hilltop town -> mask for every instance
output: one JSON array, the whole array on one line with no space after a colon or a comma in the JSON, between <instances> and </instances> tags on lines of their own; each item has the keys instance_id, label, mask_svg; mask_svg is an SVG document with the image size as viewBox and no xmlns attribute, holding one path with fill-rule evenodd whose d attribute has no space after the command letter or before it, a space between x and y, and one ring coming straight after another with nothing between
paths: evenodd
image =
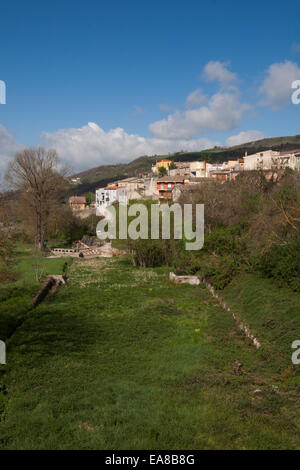
<instances>
[{"instance_id":1,"label":"hilltop town","mask_svg":"<svg viewBox=\"0 0 300 470\"><path fill-rule=\"evenodd\" d=\"M243 173L253 171L261 171L267 179L277 179L287 168L300 172L300 150L286 151L278 151L269 149L264 151L248 155L247 152L241 157L234 160L229 160L222 163L210 163L206 161L174 161L166 158L156 161L149 172L143 175L121 179L109 183L104 187L97 188L94 197L94 202L87 204L85 196L70 196L69 204L74 212L81 213L81 217L87 216L94 212L99 216L104 215L107 207L115 203L126 203L131 200L152 199L152 200L177 202L183 193L186 193L196 186L200 187L202 183L215 182L223 184L229 181L233 181ZM80 183L80 177L70 179L74 183Z\"/></svg>"}]
</instances>

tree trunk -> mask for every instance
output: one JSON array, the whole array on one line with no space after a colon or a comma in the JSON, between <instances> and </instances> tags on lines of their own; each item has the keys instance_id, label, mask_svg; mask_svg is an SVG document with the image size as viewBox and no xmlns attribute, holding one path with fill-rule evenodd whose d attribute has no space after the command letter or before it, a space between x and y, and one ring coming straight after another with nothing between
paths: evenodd
<instances>
[{"instance_id":1,"label":"tree trunk","mask_svg":"<svg viewBox=\"0 0 300 470\"><path fill-rule=\"evenodd\" d=\"M36 209L36 237L35 244L36 250L41 251L42 251L43 247L43 226L42 215L42 211L41 207L38 206Z\"/></svg>"}]
</instances>

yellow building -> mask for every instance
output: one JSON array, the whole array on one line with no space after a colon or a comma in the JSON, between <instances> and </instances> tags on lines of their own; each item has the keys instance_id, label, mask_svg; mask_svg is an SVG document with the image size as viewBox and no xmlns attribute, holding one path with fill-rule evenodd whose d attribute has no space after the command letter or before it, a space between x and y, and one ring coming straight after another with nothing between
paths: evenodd
<instances>
[{"instance_id":1,"label":"yellow building","mask_svg":"<svg viewBox=\"0 0 300 470\"><path fill-rule=\"evenodd\" d=\"M163 167L167 169L170 165L172 162L171 160L165 159L160 160L162 161L156 162L156 166L157 170L161 167Z\"/></svg>"},{"instance_id":2,"label":"yellow building","mask_svg":"<svg viewBox=\"0 0 300 470\"><path fill-rule=\"evenodd\" d=\"M167 170L173 161L167 159L163 159L161 160L156 162L156 164L152 166L152 171L154 174L158 174L159 172L159 168L163 167L164 168Z\"/></svg>"},{"instance_id":3,"label":"yellow building","mask_svg":"<svg viewBox=\"0 0 300 470\"><path fill-rule=\"evenodd\" d=\"M69 198L69 206L71 207L72 211L80 211L85 209L86 207L86 198L83 196L73 196Z\"/></svg>"}]
</instances>

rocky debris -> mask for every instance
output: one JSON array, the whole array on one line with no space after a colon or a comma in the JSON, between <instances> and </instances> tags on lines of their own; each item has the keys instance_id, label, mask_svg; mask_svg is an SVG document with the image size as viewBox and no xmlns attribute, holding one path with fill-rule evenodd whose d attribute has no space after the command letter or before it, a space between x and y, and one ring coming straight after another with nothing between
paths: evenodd
<instances>
[{"instance_id":1,"label":"rocky debris","mask_svg":"<svg viewBox=\"0 0 300 470\"><path fill-rule=\"evenodd\" d=\"M243 364L244 363L236 362L236 365L234 369L234 374L236 375L240 375L242 374L242 370Z\"/></svg>"},{"instance_id":2,"label":"rocky debris","mask_svg":"<svg viewBox=\"0 0 300 470\"><path fill-rule=\"evenodd\" d=\"M80 240L76 240L78 241L73 242L72 249L77 250L79 250L93 248L99 247L98 248L103 246L105 242L104 241L97 238L90 237L86 236L85 236Z\"/></svg>"}]
</instances>

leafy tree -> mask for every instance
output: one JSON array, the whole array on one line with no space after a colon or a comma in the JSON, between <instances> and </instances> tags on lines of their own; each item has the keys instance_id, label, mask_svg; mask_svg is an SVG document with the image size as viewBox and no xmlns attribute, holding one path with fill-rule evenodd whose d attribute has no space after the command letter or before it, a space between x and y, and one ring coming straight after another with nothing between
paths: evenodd
<instances>
[{"instance_id":1,"label":"leafy tree","mask_svg":"<svg viewBox=\"0 0 300 470\"><path fill-rule=\"evenodd\" d=\"M93 194L90 192L88 192L85 197L86 199L86 204L89 206L92 202L93 198Z\"/></svg>"},{"instance_id":2,"label":"leafy tree","mask_svg":"<svg viewBox=\"0 0 300 470\"><path fill-rule=\"evenodd\" d=\"M158 172L159 170L160 176L164 176L167 175L167 169L164 167L159 167Z\"/></svg>"}]
</instances>

